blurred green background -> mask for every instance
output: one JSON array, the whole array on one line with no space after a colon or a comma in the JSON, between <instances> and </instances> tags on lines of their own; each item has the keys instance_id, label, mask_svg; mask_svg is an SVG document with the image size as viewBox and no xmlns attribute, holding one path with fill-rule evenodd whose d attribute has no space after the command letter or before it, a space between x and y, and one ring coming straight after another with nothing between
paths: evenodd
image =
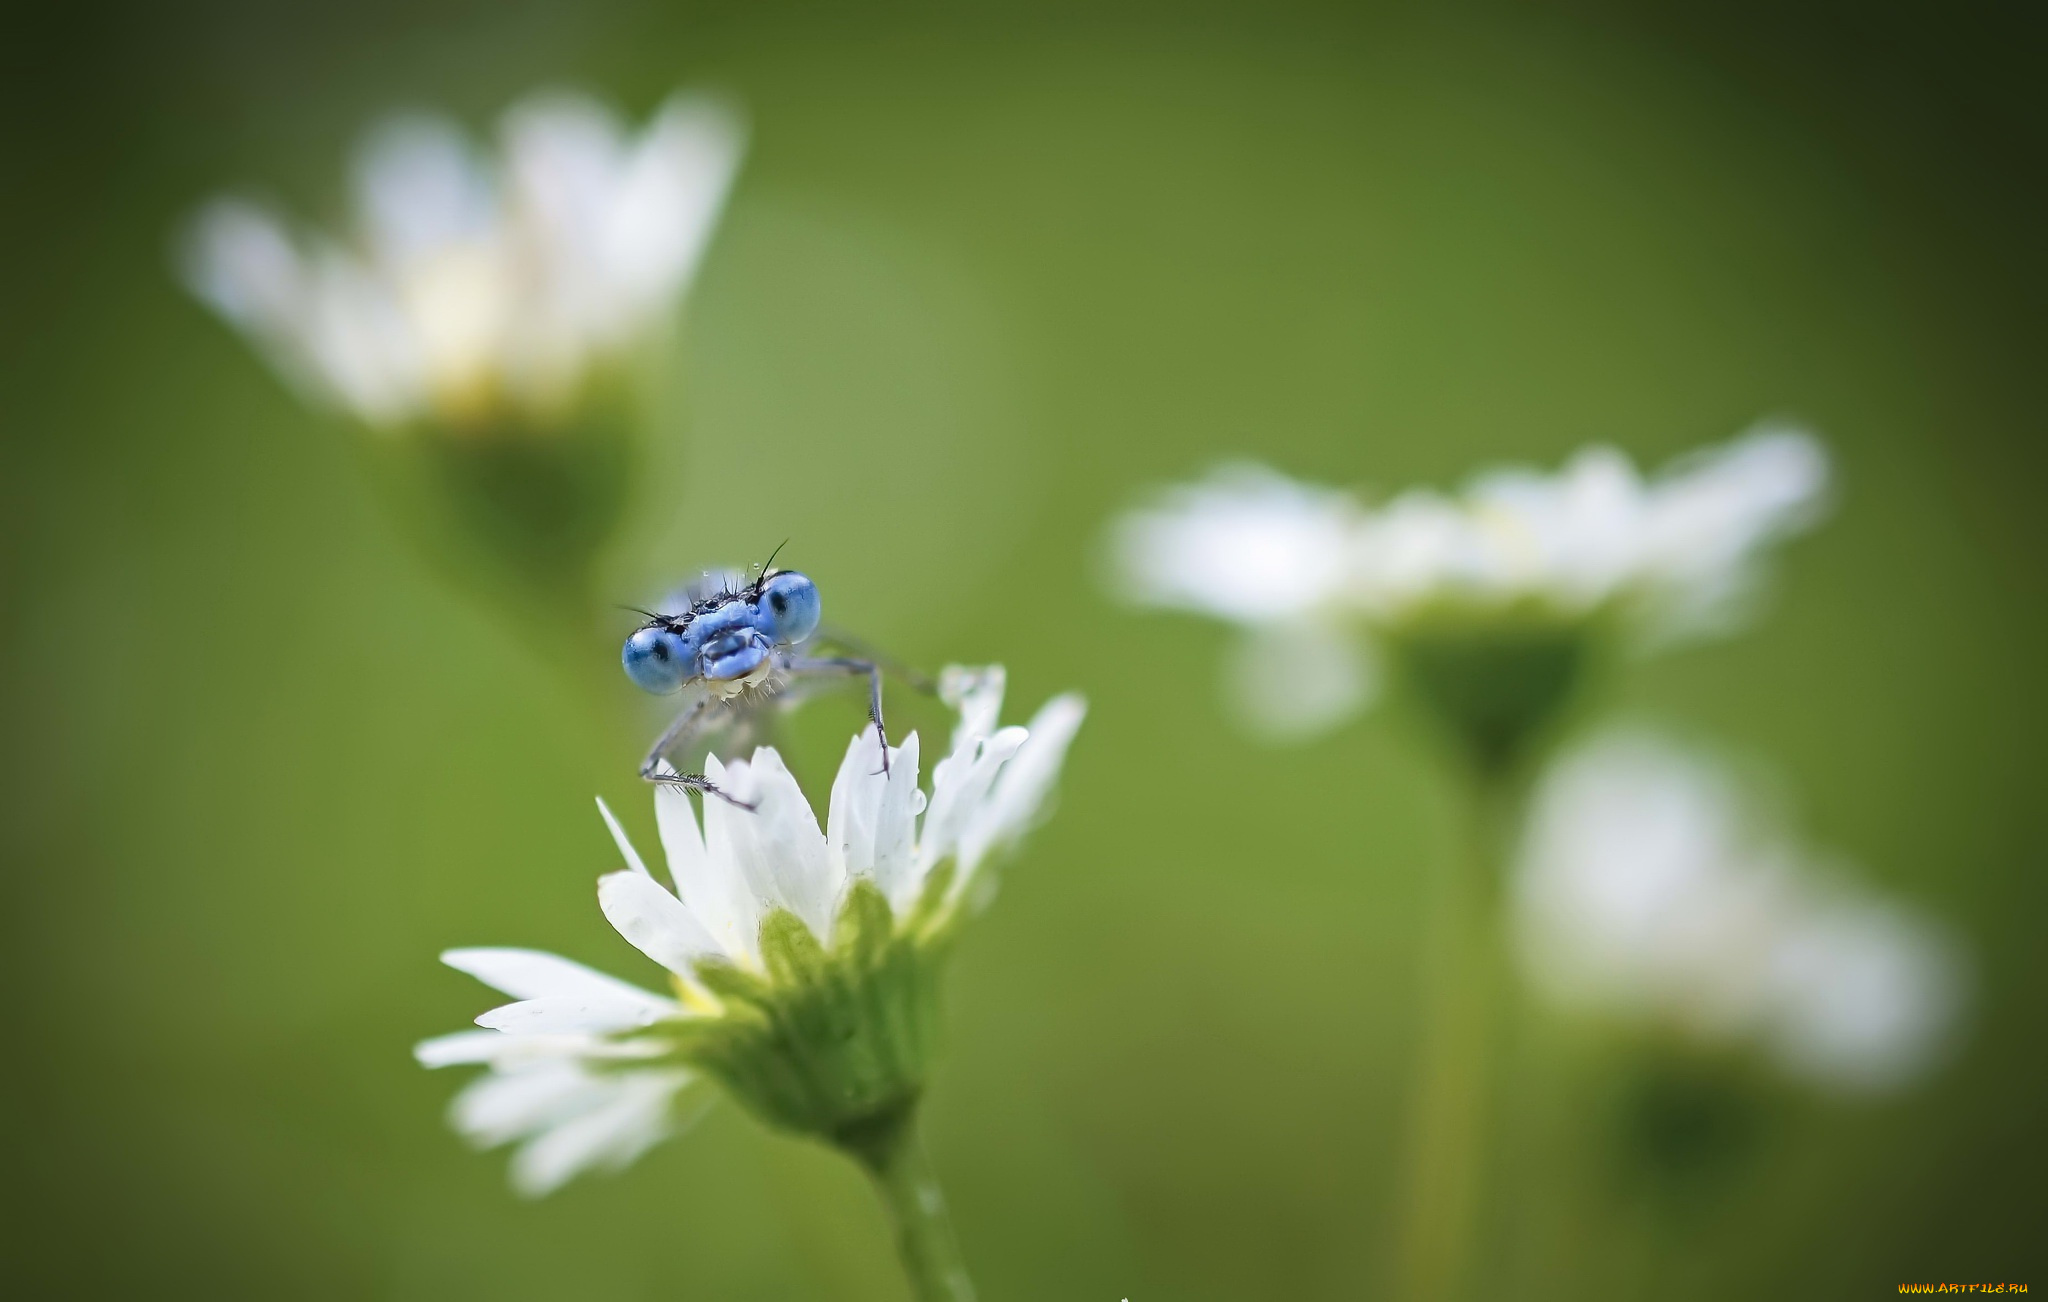
<instances>
[{"instance_id":1,"label":"blurred green background","mask_svg":"<svg viewBox=\"0 0 2048 1302\"><path fill-rule=\"evenodd\" d=\"M852 1167L723 1108L628 1171L525 1205L441 1123L455 1077L416 1069L408 1045L466 1022L490 997L433 958L455 943L533 944L646 978L592 906L592 879L615 860L588 798L601 791L652 835L632 766L653 719L606 660L581 695L389 527L341 424L310 414L168 274L175 223L219 187L258 181L308 216L332 212L356 132L391 105L444 105L478 126L536 83L581 85L641 114L679 83L726 87L752 114L754 145L675 348L664 466L615 565L621 602L704 563L783 555L821 580L830 616L918 662L1006 660L1017 714L1070 684L1094 700L1063 800L956 961L929 1134L985 1299L1334 1299L1377 1295L1389 1275L1424 873L1456 843L1454 790L1384 716L1302 749L1261 750L1232 735L1214 687L1225 630L1115 608L1096 583L1102 521L1142 488L1247 452L1308 477L1391 488L1608 439L1652 463L1776 413L1812 422L1840 454L1840 511L1785 553L1769 615L1746 636L1640 666L1611 698L1770 758L1797 792L1806 831L1969 938L1979 990L1960 1055L1916 1092L1874 1103L1779 1099L1739 1178L1670 1225L1648 1269L1622 1245L1642 1209L1600 1154L1603 1096L1553 1081L1540 1155L1511 1159L1503 1184L1547 1228L1512 1252L1527 1297L1876 1297L1908 1279L2048 1281L2042 738L2042 49L2016 13L1949 6L1480 7L477 4L432 0L309 8L210 0L174 5L9 7L0 367L5 619L4 950L14 1022L4 1072L7 1290L14 1296L898 1299L880 1216ZM805 715L798 771L826 775L859 711L853 699Z\"/></svg>"}]
</instances>

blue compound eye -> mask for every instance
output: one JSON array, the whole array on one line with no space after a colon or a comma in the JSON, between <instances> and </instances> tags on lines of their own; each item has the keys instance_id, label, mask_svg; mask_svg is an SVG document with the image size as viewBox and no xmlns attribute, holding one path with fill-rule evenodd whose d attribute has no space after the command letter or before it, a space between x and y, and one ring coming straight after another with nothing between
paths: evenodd
<instances>
[{"instance_id":1,"label":"blue compound eye","mask_svg":"<svg viewBox=\"0 0 2048 1302\"><path fill-rule=\"evenodd\" d=\"M622 663L628 677L643 690L657 694L667 694L678 690L694 672L683 635L661 625L640 628L626 639L622 653Z\"/></svg>"},{"instance_id":2,"label":"blue compound eye","mask_svg":"<svg viewBox=\"0 0 2048 1302\"><path fill-rule=\"evenodd\" d=\"M787 645L800 642L815 630L821 617L821 599L815 584L805 575L791 570L773 575L761 585L757 605L766 630L778 643Z\"/></svg>"}]
</instances>

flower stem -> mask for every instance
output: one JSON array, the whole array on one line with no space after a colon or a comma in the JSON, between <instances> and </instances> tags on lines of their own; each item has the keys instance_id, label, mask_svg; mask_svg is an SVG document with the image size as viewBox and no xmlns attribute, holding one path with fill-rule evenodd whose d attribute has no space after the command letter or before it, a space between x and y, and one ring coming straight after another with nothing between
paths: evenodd
<instances>
[{"instance_id":1,"label":"flower stem","mask_svg":"<svg viewBox=\"0 0 2048 1302\"><path fill-rule=\"evenodd\" d=\"M1412 1302L1452 1302L1470 1295L1473 1286L1475 1247L1485 1205L1484 1190L1493 1107L1491 1095L1507 972L1499 904L1505 857L1515 803L1515 784L1500 773L1475 772L1468 845L1437 881L1428 949L1427 997L1429 1005L1417 1062L1402 1267L1402 1294Z\"/></svg>"},{"instance_id":2,"label":"flower stem","mask_svg":"<svg viewBox=\"0 0 2048 1302\"><path fill-rule=\"evenodd\" d=\"M900 1258L917 1302L972 1302L975 1296L938 1182L913 1119L907 1118L883 1140L856 1148L853 1153L870 1175L891 1222Z\"/></svg>"}]
</instances>

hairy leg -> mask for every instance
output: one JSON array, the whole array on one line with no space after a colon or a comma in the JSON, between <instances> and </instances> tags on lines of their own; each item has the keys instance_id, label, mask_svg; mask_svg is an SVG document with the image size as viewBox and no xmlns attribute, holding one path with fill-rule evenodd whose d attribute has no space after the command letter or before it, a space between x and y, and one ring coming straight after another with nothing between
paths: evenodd
<instances>
[{"instance_id":1,"label":"hairy leg","mask_svg":"<svg viewBox=\"0 0 2048 1302\"><path fill-rule=\"evenodd\" d=\"M700 698L677 715L653 745L640 766L639 776L652 783L699 791L751 812L756 807L753 803L741 801L720 788L703 774L678 772L672 767L666 772L661 771L669 754L695 738L724 710L724 702L708 695Z\"/></svg>"}]
</instances>

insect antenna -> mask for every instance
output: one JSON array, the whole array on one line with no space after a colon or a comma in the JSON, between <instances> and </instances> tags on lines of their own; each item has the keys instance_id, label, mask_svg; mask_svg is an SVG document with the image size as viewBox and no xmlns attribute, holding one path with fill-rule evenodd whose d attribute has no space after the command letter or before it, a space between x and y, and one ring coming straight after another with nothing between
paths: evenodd
<instances>
[{"instance_id":1,"label":"insect antenna","mask_svg":"<svg viewBox=\"0 0 2048 1302\"><path fill-rule=\"evenodd\" d=\"M761 586L767 577L775 559L783 548L787 546L789 539L785 538L771 553L767 560L762 564L753 584L754 595L758 597Z\"/></svg>"},{"instance_id":2,"label":"insect antenna","mask_svg":"<svg viewBox=\"0 0 2048 1302\"><path fill-rule=\"evenodd\" d=\"M641 615L652 624L666 623L671 617L630 604L618 604L617 608Z\"/></svg>"}]
</instances>

